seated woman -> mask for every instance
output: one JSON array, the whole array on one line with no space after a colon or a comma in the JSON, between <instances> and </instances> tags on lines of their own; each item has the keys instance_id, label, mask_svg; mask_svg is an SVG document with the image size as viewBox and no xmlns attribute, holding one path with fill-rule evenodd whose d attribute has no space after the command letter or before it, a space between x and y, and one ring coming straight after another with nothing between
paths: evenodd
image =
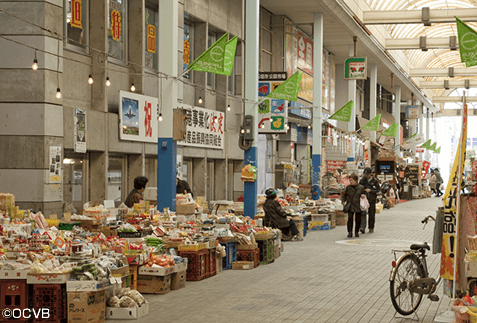
<instances>
[{"instance_id":1,"label":"seated woman","mask_svg":"<svg viewBox=\"0 0 477 323\"><path fill-rule=\"evenodd\" d=\"M294 222L289 215L282 208L279 203L276 199L277 195L275 190L271 188L265 190L266 200L262 207L263 207L265 213L264 224L262 225L282 230L283 236L282 240L291 241L302 241L303 239L298 236L298 230Z\"/></svg>"}]
</instances>

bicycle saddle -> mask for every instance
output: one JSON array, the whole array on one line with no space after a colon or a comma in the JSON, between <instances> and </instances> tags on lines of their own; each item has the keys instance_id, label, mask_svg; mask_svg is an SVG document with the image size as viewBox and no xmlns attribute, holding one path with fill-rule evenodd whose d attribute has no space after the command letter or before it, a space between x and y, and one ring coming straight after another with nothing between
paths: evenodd
<instances>
[{"instance_id":1,"label":"bicycle saddle","mask_svg":"<svg viewBox=\"0 0 477 323\"><path fill-rule=\"evenodd\" d=\"M430 246L426 243L421 243L419 244L412 244L410 247L411 250L416 250L425 249L430 250Z\"/></svg>"}]
</instances>

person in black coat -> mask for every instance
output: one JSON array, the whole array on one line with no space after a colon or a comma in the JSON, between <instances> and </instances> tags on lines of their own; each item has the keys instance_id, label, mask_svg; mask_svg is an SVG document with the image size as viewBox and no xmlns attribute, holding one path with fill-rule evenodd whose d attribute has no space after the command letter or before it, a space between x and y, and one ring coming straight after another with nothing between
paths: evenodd
<instances>
[{"instance_id":1,"label":"person in black coat","mask_svg":"<svg viewBox=\"0 0 477 323\"><path fill-rule=\"evenodd\" d=\"M369 207L367 211L362 211L361 221L360 232L365 234L366 222L366 214L368 214L369 219L368 228L370 233L374 233L375 220L376 208L377 194L380 190L380 186L378 180L371 174L372 172L371 168L367 167L364 170L364 175L359 184L364 187L365 193L369 203Z\"/></svg>"},{"instance_id":2,"label":"person in black coat","mask_svg":"<svg viewBox=\"0 0 477 323\"><path fill-rule=\"evenodd\" d=\"M188 183L186 181L182 180L178 177L177 176L176 185L176 194L185 194L190 193L193 198L193 193L192 193Z\"/></svg>"},{"instance_id":3,"label":"person in black coat","mask_svg":"<svg viewBox=\"0 0 477 323\"><path fill-rule=\"evenodd\" d=\"M347 186L342 198L342 202L345 207L348 202L350 205L348 212L348 220L347 225L348 233L348 237L352 237L353 225L353 216L355 220L355 236L359 238L359 231L361 223L361 215L360 198L364 195L364 187L358 183L358 176L354 173L349 176L350 183L351 184Z\"/></svg>"},{"instance_id":4,"label":"person in black coat","mask_svg":"<svg viewBox=\"0 0 477 323\"><path fill-rule=\"evenodd\" d=\"M271 188L265 190L266 200L262 207L265 213L264 224L262 225L282 230L283 236L283 240L302 241L303 239L298 236L298 230L293 220L289 219L290 215L281 207L279 202L276 199L277 195L275 190Z\"/></svg>"}]
</instances>

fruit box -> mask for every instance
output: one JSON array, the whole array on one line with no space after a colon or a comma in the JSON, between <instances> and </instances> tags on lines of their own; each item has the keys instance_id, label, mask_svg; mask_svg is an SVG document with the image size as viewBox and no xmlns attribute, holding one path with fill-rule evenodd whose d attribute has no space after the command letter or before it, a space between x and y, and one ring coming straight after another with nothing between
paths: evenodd
<instances>
[{"instance_id":1,"label":"fruit box","mask_svg":"<svg viewBox=\"0 0 477 323\"><path fill-rule=\"evenodd\" d=\"M146 300L146 303L139 307L125 308L106 307L106 319L113 320L118 320L137 319L143 317L147 315L149 311L149 305Z\"/></svg>"},{"instance_id":2,"label":"fruit box","mask_svg":"<svg viewBox=\"0 0 477 323\"><path fill-rule=\"evenodd\" d=\"M232 269L241 270L249 270L254 268L254 262L246 261L237 261L232 263Z\"/></svg>"}]
</instances>

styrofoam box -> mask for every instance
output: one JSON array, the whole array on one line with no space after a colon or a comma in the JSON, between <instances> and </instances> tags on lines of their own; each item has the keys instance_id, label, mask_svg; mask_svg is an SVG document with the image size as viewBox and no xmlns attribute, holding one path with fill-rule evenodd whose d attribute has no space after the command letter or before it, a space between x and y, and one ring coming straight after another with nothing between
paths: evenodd
<instances>
[{"instance_id":1,"label":"styrofoam box","mask_svg":"<svg viewBox=\"0 0 477 323\"><path fill-rule=\"evenodd\" d=\"M28 274L27 277L27 284L62 284L67 282L70 277L70 273L53 273L49 274Z\"/></svg>"},{"instance_id":2,"label":"styrofoam box","mask_svg":"<svg viewBox=\"0 0 477 323\"><path fill-rule=\"evenodd\" d=\"M117 320L137 319L143 317L147 315L149 311L149 305L147 302L140 307L124 308L106 307L106 319Z\"/></svg>"},{"instance_id":3,"label":"styrofoam box","mask_svg":"<svg viewBox=\"0 0 477 323\"><path fill-rule=\"evenodd\" d=\"M188 259L186 257L182 263L176 263L173 268L173 272L175 273L185 271L187 270L188 263Z\"/></svg>"},{"instance_id":4,"label":"styrofoam box","mask_svg":"<svg viewBox=\"0 0 477 323\"><path fill-rule=\"evenodd\" d=\"M24 270L0 270L0 279L27 279L28 269Z\"/></svg>"},{"instance_id":5,"label":"styrofoam box","mask_svg":"<svg viewBox=\"0 0 477 323\"><path fill-rule=\"evenodd\" d=\"M138 275L144 275L161 276L165 276L173 273L175 266L165 268L163 267L149 267L141 266L138 271Z\"/></svg>"},{"instance_id":6,"label":"styrofoam box","mask_svg":"<svg viewBox=\"0 0 477 323\"><path fill-rule=\"evenodd\" d=\"M95 280L87 281L67 281L66 283L66 287L68 292L72 292L79 291L77 292L88 291L100 291L111 285L110 281L106 279L99 281Z\"/></svg>"}]
</instances>

